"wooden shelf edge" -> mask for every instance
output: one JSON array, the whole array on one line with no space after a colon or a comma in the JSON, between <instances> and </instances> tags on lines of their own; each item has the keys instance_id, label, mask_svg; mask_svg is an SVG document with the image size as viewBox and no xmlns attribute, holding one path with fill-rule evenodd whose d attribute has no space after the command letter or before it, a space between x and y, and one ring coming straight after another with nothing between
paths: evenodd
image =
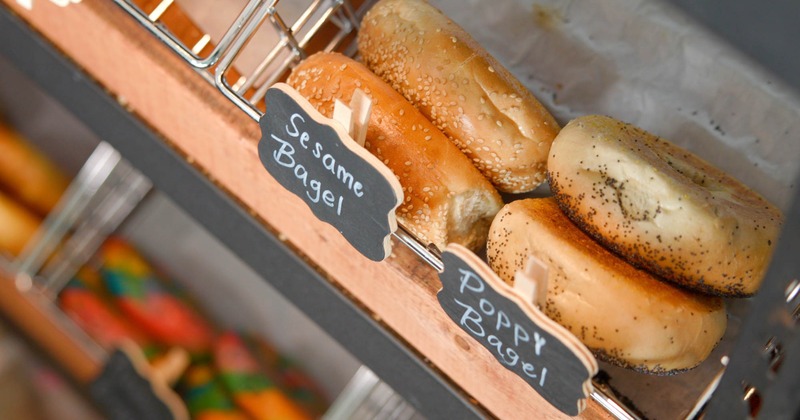
<instances>
[{"instance_id":1,"label":"wooden shelf edge","mask_svg":"<svg viewBox=\"0 0 800 420\"><path fill-rule=\"evenodd\" d=\"M45 1L36 2L33 11L22 9L12 0L1 0L16 12L148 124L191 162L248 209L251 214L273 227L280 226L279 232L331 280L368 309L394 332L494 415L505 419L535 412L537 418L564 418L523 381L499 365L492 356L458 328L439 307L435 292L440 286L434 270L398 244L390 260L375 264L355 252L335 229L316 220L308 208L274 181L261 166L256 149L260 133L257 125L210 86L135 22L110 2L85 2L61 8ZM590 400L584 418L608 418L608 413Z\"/></svg>"},{"instance_id":2,"label":"wooden shelf edge","mask_svg":"<svg viewBox=\"0 0 800 420\"><path fill-rule=\"evenodd\" d=\"M80 383L86 385L99 375L102 368L103 362L100 357L77 342L73 336L67 332L67 328L59 317L53 312L54 306L49 307L42 296L22 294L17 288L14 277L5 272L0 272L0 311L13 323L22 330L76 380Z\"/></svg>"}]
</instances>

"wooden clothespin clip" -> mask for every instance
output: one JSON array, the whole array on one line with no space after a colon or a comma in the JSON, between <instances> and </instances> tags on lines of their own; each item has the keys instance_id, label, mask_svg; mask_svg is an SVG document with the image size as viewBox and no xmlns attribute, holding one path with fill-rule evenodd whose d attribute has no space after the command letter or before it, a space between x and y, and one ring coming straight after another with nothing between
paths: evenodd
<instances>
[{"instance_id":1,"label":"wooden clothespin clip","mask_svg":"<svg viewBox=\"0 0 800 420\"><path fill-rule=\"evenodd\" d=\"M546 302L549 269L541 260L531 255L526 264L525 269L516 273L514 280L514 291L522 297L526 302L530 302L539 309L543 308Z\"/></svg>"},{"instance_id":2,"label":"wooden clothespin clip","mask_svg":"<svg viewBox=\"0 0 800 420\"><path fill-rule=\"evenodd\" d=\"M139 346L130 340L123 340L119 345L119 349L129 361L138 376L146 380L150 385L149 389L152 393L152 397L165 405L176 420L189 420L189 415L186 406L178 395L171 387L182 375L189 364L189 354L185 349L173 348L153 365L150 364ZM132 380L123 376L122 380ZM143 400L137 399L138 403Z\"/></svg>"},{"instance_id":3,"label":"wooden clothespin clip","mask_svg":"<svg viewBox=\"0 0 800 420\"><path fill-rule=\"evenodd\" d=\"M151 363L151 375L154 380L161 380L169 386L173 386L185 372L190 363L190 358L187 350L177 347L172 347L162 356L158 358Z\"/></svg>"},{"instance_id":4,"label":"wooden clothespin clip","mask_svg":"<svg viewBox=\"0 0 800 420\"><path fill-rule=\"evenodd\" d=\"M356 89L350 102L349 107L337 99L334 105L333 119L341 123L356 142L363 147L365 142L372 105L372 101L361 89Z\"/></svg>"}]
</instances>

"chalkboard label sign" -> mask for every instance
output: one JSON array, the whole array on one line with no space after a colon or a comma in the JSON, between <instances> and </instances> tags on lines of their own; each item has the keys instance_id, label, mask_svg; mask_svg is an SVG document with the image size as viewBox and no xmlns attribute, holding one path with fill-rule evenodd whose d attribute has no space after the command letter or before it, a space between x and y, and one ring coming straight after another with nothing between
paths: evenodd
<instances>
[{"instance_id":1,"label":"chalkboard label sign","mask_svg":"<svg viewBox=\"0 0 800 420\"><path fill-rule=\"evenodd\" d=\"M148 371L149 367L143 355L132 355L129 351L116 350L109 358L102 372L90 385L90 394L95 402L100 406L109 417L115 420L133 420L148 419L159 420L186 419L188 415L178 396L164 384L156 384L151 381Z\"/></svg>"},{"instance_id":2,"label":"chalkboard label sign","mask_svg":"<svg viewBox=\"0 0 800 420\"><path fill-rule=\"evenodd\" d=\"M571 416L578 415L585 407L586 399L591 391L591 378L597 373L598 367L596 361L587 348L565 329L550 319L506 284L476 255L465 248L451 243L442 255L445 270L439 276L443 285L437 296L440 304L449 317L462 329L489 351L499 363L523 379L537 392L560 411Z\"/></svg>"},{"instance_id":3,"label":"chalkboard label sign","mask_svg":"<svg viewBox=\"0 0 800 420\"><path fill-rule=\"evenodd\" d=\"M403 194L398 180L386 166L353 140L341 124L322 115L294 89L285 84L279 83L269 89L266 95L266 113L260 120L262 135L258 148L261 161L270 174L285 188L304 200L317 218L337 228L353 247L367 257L375 261L384 260L390 253L390 235L397 227L394 211L402 201Z\"/></svg>"}]
</instances>

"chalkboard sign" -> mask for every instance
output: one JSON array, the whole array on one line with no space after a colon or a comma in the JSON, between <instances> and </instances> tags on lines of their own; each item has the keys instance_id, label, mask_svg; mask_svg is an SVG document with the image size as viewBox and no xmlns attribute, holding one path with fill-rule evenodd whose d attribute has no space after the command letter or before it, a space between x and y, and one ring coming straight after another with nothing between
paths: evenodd
<instances>
[{"instance_id":1,"label":"chalkboard sign","mask_svg":"<svg viewBox=\"0 0 800 420\"><path fill-rule=\"evenodd\" d=\"M322 115L292 88L285 84L279 83L269 89L266 95L266 113L260 120L262 135L258 148L261 161L270 174L285 188L304 200L317 218L337 228L353 247L371 260L380 261L389 256L391 248L390 235L397 228L395 210L403 200L402 190L398 180L386 166L353 140L341 124Z\"/></svg>"},{"instance_id":2,"label":"chalkboard sign","mask_svg":"<svg viewBox=\"0 0 800 420\"><path fill-rule=\"evenodd\" d=\"M501 365L518 375L551 404L564 413L573 416L577 415L585 408L586 400L592 388L591 379L598 371L597 362L586 347L573 335L546 316L507 285L477 256L462 246L450 244L442 255L445 270L439 276L443 285L437 296L440 304L450 318L491 353Z\"/></svg>"},{"instance_id":3,"label":"chalkboard sign","mask_svg":"<svg viewBox=\"0 0 800 420\"><path fill-rule=\"evenodd\" d=\"M116 350L109 358L102 372L90 385L90 395L109 417L115 420L137 420L144 419L163 420L184 419L188 418L188 413L177 395L164 384L155 383L150 379L149 366L143 355L131 354L131 350Z\"/></svg>"}]
</instances>

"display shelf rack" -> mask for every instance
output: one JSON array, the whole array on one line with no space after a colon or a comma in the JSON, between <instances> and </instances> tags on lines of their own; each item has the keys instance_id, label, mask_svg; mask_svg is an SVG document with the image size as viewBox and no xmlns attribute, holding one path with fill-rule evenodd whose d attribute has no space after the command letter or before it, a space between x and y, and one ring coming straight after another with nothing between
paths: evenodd
<instances>
[{"instance_id":1,"label":"display shelf rack","mask_svg":"<svg viewBox=\"0 0 800 420\"><path fill-rule=\"evenodd\" d=\"M94 80L4 5L0 5L0 53L76 116L99 137L105 139L167 195L287 298L406 399L431 417L454 418L473 418L485 415L467 397L383 325L305 261L232 198L188 162L187 158L169 146L146 124L126 109L119 97L113 97ZM75 368L81 379L86 380L98 369L95 363L79 359L69 364L79 364ZM37 6L47 7L46 2L37 2ZM61 12L60 8L53 6L53 13Z\"/></svg>"},{"instance_id":2,"label":"display shelf rack","mask_svg":"<svg viewBox=\"0 0 800 420\"><path fill-rule=\"evenodd\" d=\"M518 379L498 367L486 350L475 347L439 309L434 296L438 288L435 271L406 249L398 246L389 262L371 263L351 249L335 230L315 220L308 210L270 179L259 165L255 149L259 128L232 105L220 99L213 88L127 18L109 2L87 2L60 8L48 1L38 0L29 12L11 0L0 0L0 52L142 171L160 189L353 354L424 414L434 418L465 418L492 415L509 419L523 413L536 413L536 418L556 418L562 416ZM769 11L776 20L757 24L765 40L781 38L780 42L754 41L746 31L731 30L751 16L744 12L757 1L715 2L711 9L681 0L674 1L800 90L800 57L781 57L778 50L797 27L789 20L799 7L788 1L780 2L786 13ZM596 403L591 401L583 417L594 418L610 416ZM787 255L794 242L783 240L778 255ZM727 10L731 13L712 14L707 11Z\"/></svg>"}]
</instances>

